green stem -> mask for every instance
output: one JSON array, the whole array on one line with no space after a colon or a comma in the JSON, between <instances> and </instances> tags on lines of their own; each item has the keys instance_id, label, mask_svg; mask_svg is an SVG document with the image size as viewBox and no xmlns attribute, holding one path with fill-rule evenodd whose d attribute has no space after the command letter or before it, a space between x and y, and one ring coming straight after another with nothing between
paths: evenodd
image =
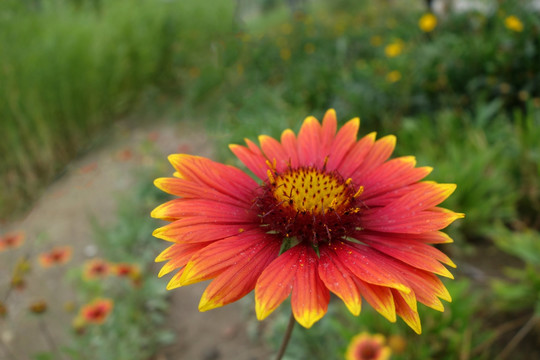
<instances>
[{"instance_id":1,"label":"green stem","mask_svg":"<svg viewBox=\"0 0 540 360\"><path fill-rule=\"evenodd\" d=\"M281 360L285 352L289 342L295 323L296 322L293 314L291 312L291 314L288 325L281 344L276 360Z\"/></svg>"}]
</instances>

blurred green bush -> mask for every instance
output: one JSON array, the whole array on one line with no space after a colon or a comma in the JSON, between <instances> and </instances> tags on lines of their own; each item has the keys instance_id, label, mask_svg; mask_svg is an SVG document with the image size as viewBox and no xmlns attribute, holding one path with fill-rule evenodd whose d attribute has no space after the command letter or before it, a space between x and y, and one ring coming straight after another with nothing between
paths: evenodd
<instances>
[{"instance_id":1,"label":"blurred green bush","mask_svg":"<svg viewBox=\"0 0 540 360\"><path fill-rule=\"evenodd\" d=\"M39 191L58 174L65 164L90 145L98 130L111 125L113 120L134 109L146 91L156 87L175 88L179 86L176 74L184 63L198 57L209 41L229 32L232 25L232 5L224 1L210 4L195 2L144 0L79 1L71 0L43 0L29 1L8 0L0 2L0 77L0 158L0 217L8 216L17 208L28 206Z\"/></svg>"}]
</instances>

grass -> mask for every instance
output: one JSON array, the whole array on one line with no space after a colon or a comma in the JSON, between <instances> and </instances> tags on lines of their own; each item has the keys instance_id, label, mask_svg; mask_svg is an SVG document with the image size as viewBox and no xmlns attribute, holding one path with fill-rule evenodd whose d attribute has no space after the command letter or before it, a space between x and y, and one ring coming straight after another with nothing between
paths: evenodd
<instances>
[{"instance_id":1,"label":"grass","mask_svg":"<svg viewBox=\"0 0 540 360\"><path fill-rule=\"evenodd\" d=\"M178 68L173 62L186 62L193 49L209 40L210 36L227 32L232 25L218 21L232 11L227 3L214 4L215 13L208 11L210 5L198 5L189 3L143 0L132 1L118 0L104 2L90 1L45 0L37 2L6 1L1 4L0 62L0 131L2 138L0 149L2 160L0 164L0 218L5 217L29 205L46 183L55 177L66 163L91 144L93 135L110 125L112 120L132 109L148 90L158 87L179 87L175 81ZM172 58L173 53L177 55L177 59Z\"/></svg>"}]
</instances>

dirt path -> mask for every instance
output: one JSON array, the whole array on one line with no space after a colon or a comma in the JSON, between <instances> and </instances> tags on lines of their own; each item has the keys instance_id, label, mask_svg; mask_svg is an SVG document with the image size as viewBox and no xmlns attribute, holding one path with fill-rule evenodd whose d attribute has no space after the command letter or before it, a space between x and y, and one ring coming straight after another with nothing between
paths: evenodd
<instances>
[{"instance_id":1,"label":"dirt path","mask_svg":"<svg viewBox=\"0 0 540 360\"><path fill-rule=\"evenodd\" d=\"M74 295L67 284L61 281L68 266L43 271L35 261L36 255L57 245L70 245L74 248L71 263L80 263L99 252L93 242L89 217L93 217L101 224L112 222L116 213L116 195L124 193L134 185L133 171L145 162L166 161L167 154L185 152L205 156L212 156L212 149L204 132L186 124L162 123L149 129L132 129L128 124L120 125L112 139L72 164L61 178L49 187L25 218L0 229L0 233L22 230L26 233L26 241L22 247L11 252L9 257L4 253L0 253L0 289L4 289L10 278L10 271L18 257L28 255L32 259L32 268L24 292L12 291L6 303L9 310L8 316L0 320L0 337L20 359L29 359L33 353L49 349L43 336L37 333L36 319L28 315L28 304L40 299L52 299L49 309L50 315L55 321L49 324L49 330L56 337L62 338L71 324L72 314L66 313L64 305L74 300ZM205 313L198 313L197 307L204 285L194 285L172 291L170 325L177 334L177 342L156 357L160 360L209 360L226 359L247 360L268 358L262 347L252 342L247 335L245 310L239 303ZM158 158L150 157L139 151L149 140L158 151ZM0 348L0 357L5 356ZM168 282L164 278L163 287Z\"/></svg>"}]
</instances>

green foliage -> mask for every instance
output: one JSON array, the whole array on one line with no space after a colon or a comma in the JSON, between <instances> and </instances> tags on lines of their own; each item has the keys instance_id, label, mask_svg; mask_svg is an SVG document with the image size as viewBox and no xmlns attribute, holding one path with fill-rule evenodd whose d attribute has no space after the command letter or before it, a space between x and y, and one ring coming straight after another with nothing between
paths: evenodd
<instances>
[{"instance_id":1,"label":"green foliage","mask_svg":"<svg viewBox=\"0 0 540 360\"><path fill-rule=\"evenodd\" d=\"M135 0L91 1L44 0L35 2L3 1L0 5L0 54L0 132L2 136L0 143L0 207L5 217L15 204L24 205L70 160L91 144L91 135L111 123L111 118L117 117L133 107L145 90L155 86L177 87L177 67L193 61L202 50L208 51L208 42L227 33L231 27L232 3L217 0L211 4L179 1Z\"/></svg>"},{"instance_id":2,"label":"green foliage","mask_svg":"<svg viewBox=\"0 0 540 360\"><path fill-rule=\"evenodd\" d=\"M518 258L523 262L523 267L509 267L503 268L508 279L493 279L492 286L495 294L496 304L506 311L513 312L519 312L525 310L529 312L534 311L540 316L540 232L529 229L525 229L520 231L512 231L499 224L494 230L492 234L495 243L501 250Z\"/></svg>"}]
</instances>

